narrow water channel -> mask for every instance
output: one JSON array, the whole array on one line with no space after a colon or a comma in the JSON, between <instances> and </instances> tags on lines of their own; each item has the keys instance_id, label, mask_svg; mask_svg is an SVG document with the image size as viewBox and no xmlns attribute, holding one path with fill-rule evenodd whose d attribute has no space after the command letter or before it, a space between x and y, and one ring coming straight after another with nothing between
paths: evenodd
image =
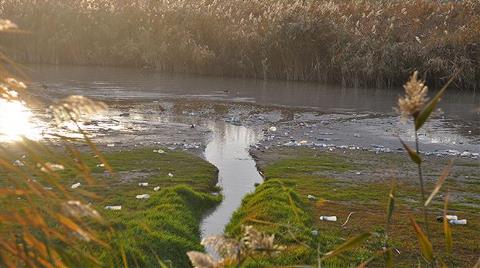
<instances>
[{"instance_id":1,"label":"narrow water channel","mask_svg":"<svg viewBox=\"0 0 480 268\"><path fill-rule=\"evenodd\" d=\"M222 122L210 122L209 127L213 132L211 139L207 145L205 152L205 156L208 161L217 167L219 171L218 178L218 185L222 188L223 200L219 206L204 218L201 224L202 238L210 236L223 234L224 228L228 223L234 211L239 207L244 196L255 189L254 183L262 183L262 177L257 171L255 162L248 152L250 145L254 144L260 139L262 134L244 126L238 126ZM206 249L212 253L211 249Z\"/></svg>"}]
</instances>

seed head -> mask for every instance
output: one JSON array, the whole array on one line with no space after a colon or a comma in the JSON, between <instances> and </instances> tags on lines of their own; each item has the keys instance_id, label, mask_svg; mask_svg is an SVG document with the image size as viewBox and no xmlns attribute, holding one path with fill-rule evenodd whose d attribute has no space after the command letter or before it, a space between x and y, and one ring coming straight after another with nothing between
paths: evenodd
<instances>
[{"instance_id":1,"label":"seed head","mask_svg":"<svg viewBox=\"0 0 480 268\"><path fill-rule=\"evenodd\" d=\"M403 119L410 117L416 118L428 100L427 97L428 87L424 85L424 81L418 80L418 73L419 72L415 71L408 82L404 85L405 93L405 97L399 97L398 103L399 109Z\"/></svg>"}]
</instances>

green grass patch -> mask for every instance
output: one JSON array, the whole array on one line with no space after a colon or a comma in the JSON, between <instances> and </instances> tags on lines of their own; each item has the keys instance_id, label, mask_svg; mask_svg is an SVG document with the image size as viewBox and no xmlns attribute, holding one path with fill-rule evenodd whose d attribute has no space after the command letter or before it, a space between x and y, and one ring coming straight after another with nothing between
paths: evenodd
<instances>
[{"instance_id":1,"label":"green grass patch","mask_svg":"<svg viewBox=\"0 0 480 268\"><path fill-rule=\"evenodd\" d=\"M81 245L103 262L105 267L123 267L122 251L129 267L159 267L160 263L171 263L173 267L191 267L186 252L193 250L201 251L199 225L204 213L221 201L221 196L212 194L217 191L217 171L216 167L197 156L188 152L166 150L161 154L150 148L105 152L104 156L116 174L110 174L100 163L99 159L90 152L69 152L47 153L40 148L41 144L32 144L31 148L35 148L25 157L20 149L7 160L23 159L24 164L20 168L28 172L43 185L56 193L61 193L37 166L39 161L61 164L66 168L57 172L58 177L53 177L69 192L78 197L86 203L91 203L102 215L114 232L104 226L98 226L101 231L97 232L97 238L106 242L112 247L111 249L96 247L91 248L92 243ZM0 206L17 205L22 202L1 197ZM9 183L6 178L15 174L0 174L0 184ZM121 210L112 211L103 209L107 205L122 206ZM86 183L85 174L90 174L95 179L93 184ZM74 167L77 163L90 172L81 172ZM142 194L150 195L149 199L137 199L136 196ZM70 189L71 184L81 182L80 188ZM148 183L148 186L140 186L139 183ZM90 193L86 196L79 193ZM84 263L85 267L92 266ZM155 187L161 188L155 191Z\"/></svg>"},{"instance_id":2,"label":"green grass patch","mask_svg":"<svg viewBox=\"0 0 480 268\"><path fill-rule=\"evenodd\" d=\"M274 258L263 259L249 262L246 267L257 267L267 265L285 265L295 263L305 263L310 262L313 258L312 251L305 247L297 245L297 241L303 241L308 244L313 244L313 239L310 228L313 222L310 214L306 211L306 207L295 191L284 183L278 180L270 180L258 186L255 192L245 197L240 208L235 212L226 228L226 233L231 236L239 238L242 232L242 226L253 225L259 230L271 234L275 234L275 241L280 244L288 246L288 254L280 253Z\"/></svg>"},{"instance_id":3,"label":"green grass patch","mask_svg":"<svg viewBox=\"0 0 480 268\"><path fill-rule=\"evenodd\" d=\"M174 267L191 267L186 252L192 250L202 251L199 226L203 213L220 202L222 197L207 193L216 190L215 185L217 181L217 170L214 166L202 159L192 154L179 151L167 151L163 154L156 153L150 148L143 149L106 153L105 157L116 172L117 176L105 177L100 180L107 188L97 186L90 189L94 192L103 196L98 209L102 209L106 205L122 205L122 211L107 211L107 217L115 227L115 240L119 245L123 245L129 266L150 267L159 267L159 260L172 263ZM103 167L98 167L94 158L88 155L84 159L96 174L104 171ZM150 194L150 198L146 200L139 200L134 197L139 194ZM149 187L139 187L138 182L149 182ZM152 189L158 185L163 190L157 191Z\"/></svg>"},{"instance_id":4,"label":"green grass patch","mask_svg":"<svg viewBox=\"0 0 480 268\"><path fill-rule=\"evenodd\" d=\"M341 256L323 263L323 267L344 267L362 262L383 247L382 235L385 231L386 205L393 178L396 178L396 208L390 233L392 244L402 253L393 255L398 266L409 267L416 264L419 257L417 241L410 223L408 219L411 215L421 215L420 194L418 182L415 176L415 167L404 154L384 154L378 155L368 152L332 152L298 148L278 148L257 155L259 166L266 178L267 183L273 180L288 186L303 205L303 209L313 221L306 229L319 231L318 240L307 238L308 243L316 242L321 254L333 249L349 238L364 232L374 232L381 235L374 235L362 246ZM450 200L449 213L468 219L467 226L452 226L454 237L454 254L450 257L442 256L452 266L471 266L475 260L480 244L470 238L478 232L478 202L474 199L478 193L476 189L476 172L470 167L475 166L474 161L462 160L460 166L455 166L440 193L431 203L429 220L433 236L432 240L440 256L444 246L442 225L435 220L437 216L442 215L444 195L447 190L455 197ZM429 192L449 159L433 158L428 158L428 163L425 168L426 187ZM280 209L269 204L277 202L273 197L257 199L258 203L249 214L245 213L248 203L244 203L236 216L246 219L264 208L269 208L268 215ZM298 259L289 259L290 253L294 256L297 248L290 247L282 255L283 265L316 264L316 259L306 259L306 263L298 262ZM318 220L321 215L337 215L338 222L327 222ZM373 263L374 267L385 265L381 258ZM316 196L318 200L308 200L308 194ZM309 252L302 256L316 256L316 252ZM353 213L347 224L343 225L351 211ZM235 218L231 221L238 223L243 221ZM255 194L260 197L259 188ZM416 218L422 224L422 217ZM253 200L258 198L248 197Z\"/></svg>"},{"instance_id":5,"label":"green grass patch","mask_svg":"<svg viewBox=\"0 0 480 268\"><path fill-rule=\"evenodd\" d=\"M220 197L197 192L186 186L176 186L167 188L157 193L152 194L151 199L137 202L145 203L137 209L128 209L120 211L110 211L108 215L116 229L115 239L118 244L123 246L130 267L158 267L160 259L165 263L171 262L174 267L191 267L186 252L191 250L202 251L204 247L200 246L200 233L199 226L202 215L207 209L212 207L220 201Z\"/></svg>"}]
</instances>

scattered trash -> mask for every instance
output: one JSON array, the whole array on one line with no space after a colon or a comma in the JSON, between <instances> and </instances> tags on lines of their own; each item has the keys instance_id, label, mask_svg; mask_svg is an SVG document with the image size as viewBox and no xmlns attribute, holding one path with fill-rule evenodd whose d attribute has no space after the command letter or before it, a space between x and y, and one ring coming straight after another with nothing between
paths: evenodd
<instances>
[{"instance_id":1,"label":"scattered trash","mask_svg":"<svg viewBox=\"0 0 480 268\"><path fill-rule=\"evenodd\" d=\"M106 166L102 163L103 164L97 164L97 167L102 167Z\"/></svg>"},{"instance_id":2,"label":"scattered trash","mask_svg":"<svg viewBox=\"0 0 480 268\"><path fill-rule=\"evenodd\" d=\"M335 216L320 216L320 220L325 221L330 221L334 222L337 221L337 217Z\"/></svg>"},{"instance_id":3,"label":"scattered trash","mask_svg":"<svg viewBox=\"0 0 480 268\"><path fill-rule=\"evenodd\" d=\"M446 217L445 215L446 219L450 221L451 220L458 220L458 216L456 215L446 215ZM438 222L443 222L444 220L444 216L438 216L437 219Z\"/></svg>"},{"instance_id":4,"label":"scattered trash","mask_svg":"<svg viewBox=\"0 0 480 268\"><path fill-rule=\"evenodd\" d=\"M41 167L41 171L44 172L53 171L57 171L64 170L64 166L60 164L56 164L47 162L47 163L43 164L45 165ZM42 166L39 164L37 164L38 167Z\"/></svg>"},{"instance_id":5,"label":"scattered trash","mask_svg":"<svg viewBox=\"0 0 480 268\"><path fill-rule=\"evenodd\" d=\"M156 188L155 186L153 190L155 191L159 191L160 190L160 186L156 186Z\"/></svg>"},{"instance_id":6,"label":"scattered trash","mask_svg":"<svg viewBox=\"0 0 480 268\"><path fill-rule=\"evenodd\" d=\"M357 138L360 138L360 134L356 133L355 132L353 136Z\"/></svg>"},{"instance_id":7,"label":"scattered trash","mask_svg":"<svg viewBox=\"0 0 480 268\"><path fill-rule=\"evenodd\" d=\"M465 225L467 224L467 220L465 219L460 220L456 219L457 220L453 219L455 220L450 220L449 222L450 224L459 225Z\"/></svg>"},{"instance_id":8,"label":"scattered trash","mask_svg":"<svg viewBox=\"0 0 480 268\"><path fill-rule=\"evenodd\" d=\"M13 163L13 165L17 166L21 167L19 166L24 166L24 163L23 162L19 160L15 160Z\"/></svg>"},{"instance_id":9,"label":"scattered trash","mask_svg":"<svg viewBox=\"0 0 480 268\"><path fill-rule=\"evenodd\" d=\"M346 221L342 224L342 227L346 226L346 225L348 222L350 218L355 212L350 212L348 216L347 217Z\"/></svg>"},{"instance_id":10,"label":"scattered trash","mask_svg":"<svg viewBox=\"0 0 480 268\"><path fill-rule=\"evenodd\" d=\"M274 126L271 126L269 129L270 132L276 132L277 130L278 129Z\"/></svg>"},{"instance_id":11,"label":"scattered trash","mask_svg":"<svg viewBox=\"0 0 480 268\"><path fill-rule=\"evenodd\" d=\"M171 173L168 173L169 178L170 177L171 177L175 176Z\"/></svg>"},{"instance_id":12,"label":"scattered trash","mask_svg":"<svg viewBox=\"0 0 480 268\"><path fill-rule=\"evenodd\" d=\"M115 144L107 144L107 147L115 147Z\"/></svg>"},{"instance_id":13,"label":"scattered trash","mask_svg":"<svg viewBox=\"0 0 480 268\"><path fill-rule=\"evenodd\" d=\"M76 189L81 186L81 183L79 182L77 183L76 183L72 185L71 184L71 189Z\"/></svg>"},{"instance_id":14,"label":"scattered trash","mask_svg":"<svg viewBox=\"0 0 480 268\"><path fill-rule=\"evenodd\" d=\"M140 186L146 187L150 184L148 182L142 182L137 184Z\"/></svg>"},{"instance_id":15,"label":"scattered trash","mask_svg":"<svg viewBox=\"0 0 480 268\"><path fill-rule=\"evenodd\" d=\"M109 205L105 206L105 209L108 210L121 210L122 208L122 206L120 205L114 205L112 206Z\"/></svg>"},{"instance_id":16,"label":"scattered trash","mask_svg":"<svg viewBox=\"0 0 480 268\"><path fill-rule=\"evenodd\" d=\"M356 172L356 175L361 175L363 173L359 172Z\"/></svg>"},{"instance_id":17,"label":"scattered trash","mask_svg":"<svg viewBox=\"0 0 480 268\"><path fill-rule=\"evenodd\" d=\"M318 236L319 233L318 230L312 230L311 233L313 236Z\"/></svg>"},{"instance_id":18,"label":"scattered trash","mask_svg":"<svg viewBox=\"0 0 480 268\"><path fill-rule=\"evenodd\" d=\"M235 125L241 125L240 117L236 116L232 116L232 117L226 120L226 122L228 122Z\"/></svg>"},{"instance_id":19,"label":"scattered trash","mask_svg":"<svg viewBox=\"0 0 480 268\"><path fill-rule=\"evenodd\" d=\"M122 117L126 117L130 116L130 113L124 112L126 113L122 113L118 116Z\"/></svg>"},{"instance_id":20,"label":"scattered trash","mask_svg":"<svg viewBox=\"0 0 480 268\"><path fill-rule=\"evenodd\" d=\"M136 195L136 199L146 199L150 198L150 195L148 194L142 194L140 195Z\"/></svg>"},{"instance_id":21,"label":"scattered trash","mask_svg":"<svg viewBox=\"0 0 480 268\"><path fill-rule=\"evenodd\" d=\"M307 197L309 200L316 200L317 198L318 197L309 194Z\"/></svg>"},{"instance_id":22,"label":"scattered trash","mask_svg":"<svg viewBox=\"0 0 480 268\"><path fill-rule=\"evenodd\" d=\"M166 152L164 150L160 149L156 150L154 149L153 151L154 153L165 154Z\"/></svg>"},{"instance_id":23,"label":"scattered trash","mask_svg":"<svg viewBox=\"0 0 480 268\"><path fill-rule=\"evenodd\" d=\"M446 215L446 219L449 220L458 220L458 216L454 215Z\"/></svg>"}]
</instances>

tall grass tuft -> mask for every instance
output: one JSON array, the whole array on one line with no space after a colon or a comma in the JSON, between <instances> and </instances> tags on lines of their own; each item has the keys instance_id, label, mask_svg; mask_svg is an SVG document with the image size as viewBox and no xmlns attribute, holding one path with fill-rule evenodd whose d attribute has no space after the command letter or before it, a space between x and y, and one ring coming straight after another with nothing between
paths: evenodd
<instances>
[{"instance_id":1,"label":"tall grass tuft","mask_svg":"<svg viewBox=\"0 0 480 268\"><path fill-rule=\"evenodd\" d=\"M62 173L66 168L71 169L81 182L86 185L94 185L96 181L82 160L74 142L65 137L59 137L59 146L47 142L41 143L30 140L25 137L14 143L0 143L0 267L97 267L103 265L96 255L98 248L108 252L113 248L103 239L107 239L112 231L100 214L89 202L98 198L95 194L81 190L73 190L64 185ZM0 105L13 102L29 105L27 85L18 79L19 68L5 55L0 53ZM8 20L0 20L0 34L17 30L17 25ZM84 112L104 105L91 100L87 103L77 103L77 108ZM71 117L77 112L71 109L73 104L68 105L64 102L58 103ZM3 114L0 116L16 116ZM99 231L103 233L100 239Z\"/></svg>"},{"instance_id":2,"label":"tall grass tuft","mask_svg":"<svg viewBox=\"0 0 480 268\"><path fill-rule=\"evenodd\" d=\"M297 0L293 1L273 0L167 0L163 1L145 0L121 1L115 0L73 1L53 0L3 0L0 9L0 16L9 17L30 33L4 38L1 42L15 59L33 63L113 65L148 68L164 71L254 77L258 78L329 82L352 86L365 86L388 87L401 85L404 78L416 69L429 80L429 84L436 86L444 84L452 71L464 70L455 83L457 87L476 89L480 87L480 4L477 0L452 1L409 0L405 1L341 0Z\"/></svg>"}]
</instances>

